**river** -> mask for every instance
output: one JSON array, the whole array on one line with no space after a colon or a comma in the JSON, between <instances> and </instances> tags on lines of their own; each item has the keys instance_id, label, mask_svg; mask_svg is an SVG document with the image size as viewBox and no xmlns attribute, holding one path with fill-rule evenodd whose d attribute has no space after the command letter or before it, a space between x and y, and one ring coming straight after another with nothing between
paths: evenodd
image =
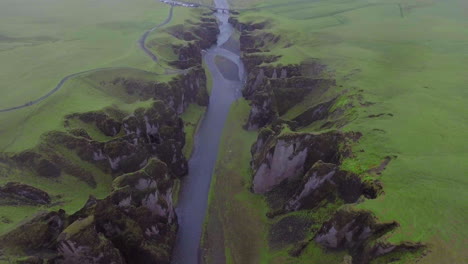
<instances>
[{"instance_id":1,"label":"river","mask_svg":"<svg viewBox=\"0 0 468 264\"><path fill-rule=\"evenodd\" d=\"M204 53L204 60L213 78L213 85L208 109L196 135L194 152L189 162L189 175L183 179L178 205L176 211L178 216L179 228L177 239L173 253L173 264L198 264L200 260L200 242L205 216L207 211L208 195L212 176L218 154L219 143L231 104L241 96L242 83L245 78L244 67L240 59L239 52L230 51L222 47L230 39L234 32L233 28L228 22L229 14L215 13L218 19L220 32L216 44ZM215 56L221 56L233 62L238 67L219 67L215 62ZM224 78L220 68L235 70L239 77L234 80ZM226 0L215 0L216 8L230 8Z\"/></svg>"}]
</instances>

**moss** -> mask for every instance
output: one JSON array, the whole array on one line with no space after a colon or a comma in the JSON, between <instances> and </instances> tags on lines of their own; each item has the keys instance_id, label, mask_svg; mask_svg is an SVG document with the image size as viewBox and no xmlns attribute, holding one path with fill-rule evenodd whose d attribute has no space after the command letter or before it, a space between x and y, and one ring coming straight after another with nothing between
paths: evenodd
<instances>
[{"instance_id":1,"label":"moss","mask_svg":"<svg viewBox=\"0 0 468 264\"><path fill-rule=\"evenodd\" d=\"M288 215L283 217L274 223L270 229L269 234L269 244L272 249L280 249L280 248L298 243L302 241L308 237L313 222L310 218L299 215Z\"/></svg>"},{"instance_id":2,"label":"moss","mask_svg":"<svg viewBox=\"0 0 468 264\"><path fill-rule=\"evenodd\" d=\"M66 228L60 235L58 239L61 240L67 240L86 229L91 225L94 224L94 217L95 216L91 215L87 217L86 218L77 220L75 221Z\"/></svg>"}]
</instances>

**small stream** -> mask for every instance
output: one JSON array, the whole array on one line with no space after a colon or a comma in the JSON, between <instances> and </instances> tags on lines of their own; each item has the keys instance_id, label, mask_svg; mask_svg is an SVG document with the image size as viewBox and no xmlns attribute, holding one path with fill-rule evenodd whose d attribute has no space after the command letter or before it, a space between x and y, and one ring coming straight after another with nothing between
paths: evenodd
<instances>
[{"instance_id":1,"label":"small stream","mask_svg":"<svg viewBox=\"0 0 468 264\"><path fill-rule=\"evenodd\" d=\"M233 28L228 22L229 14L217 13L220 32L216 45L207 50L204 55L204 60L213 77L213 85L210 99L210 103L204 118L201 123L195 139L195 147L192 157L189 162L189 175L183 179L178 206L176 210L178 216L179 228L177 239L173 255L173 264L199 264L201 255L199 251L203 225L207 209L209 189L213 172L217 158L220 140L231 104L241 96L242 83L245 78L244 66L241 61L239 52L230 51L222 47L230 39L234 32ZM220 68L236 71L239 78L235 80L229 80L223 77ZM237 67L218 67L223 60L218 60L218 64L215 63L215 56L221 56L235 63ZM217 8L230 8L226 0L214 0Z\"/></svg>"}]
</instances>

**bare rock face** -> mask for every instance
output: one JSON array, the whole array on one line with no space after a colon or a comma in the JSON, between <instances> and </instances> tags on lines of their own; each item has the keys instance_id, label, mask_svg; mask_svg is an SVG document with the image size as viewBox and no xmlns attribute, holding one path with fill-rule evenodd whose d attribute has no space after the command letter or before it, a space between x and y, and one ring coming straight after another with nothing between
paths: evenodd
<instances>
[{"instance_id":1,"label":"bare rock face","mask_svg":"<svg viewBox=\"0 0 468 264\"><path fill-rule=\"evenodd\" d=\"M48 193L37 188L27 185L19 183L13 182L9 182L4 186L0 187L0 203L4 203L13 205L30 204L37 205L41 205L50 204L51 200Z\"/></svg>"},{"instance_id":2,"label":"bare rock face","mask_svg":"<svg viewBox=\"0 0 468 264\"><path fill-rule=\"evenodd\" d=\"M346 203L355 203L363 195L369 198L375 198L375 195L369 195L379 191L380 185L376 183L363 182L359 176L349 172L341 171L337 165L318 161L307 171L302 180L301 186L286 204L285 211L295 211L305 209L313 209L320 205L324 201L332 202L339 199Z\"/></svg>"},{"instance_id":3,"label":"bare rock face","mask_svg":"<svg viewBox=\"0 0 468 264\"><path fill-rule=\"evenodd\" d=\"M324 224L315 237L315 241L327 248L332 249L345 249L352 250L362 245L372 236L380 236L393 229L399 225L395 222L387 223L379 223L374 215L367 211L352 209L342 209L335 213L335 214L329 221Z\"/></svg>"},{"instance_id":4,"label":"bare rock face","mask_svg":"<svg viewBox=\"0 0 468 264\"><path fill-rule=\"evenodd\" d=\"M287 211L294 211L307 208L311 209L318 205L320 201L335 193L335 184L332 180L338 172L338 169L336 165L328 163L323 163L322 161L318 161L305 175L303 181L302 188L298 190L294 196L288 201L285 207Z\"/></svg>"},{"instance_id":5,"label":"bare rock face","mask_svg":"<svg viewBox=\"0 0 468 264\"><path fill-rule=\"evenodd\" d=\"M291 134L280 136L272 140L261 148L259 152L254 154L252 165L254 172L253 189L255 193L266 193L285 180L300 177L316 162L320 160L327 162L335 162L339 159L338 144L343 138L342 134L335 132L316 135L312 134Z\"/></svg>"},{"instance_id":6,"label":"bare rock face","mask_svg":"<svg viewBox=\"0 0 468 264\"><path fill-rule=\"evenodd\" d=\"M331 250L347 250L352 256L350 263L357 264L367 264L376 261L376 263L388 263L400 259L403 254L410 253L415 253L425 250L426 247L421 243L405 242L396 245L378 239L399 226L396 222L381 223L370 211L355 209L348 207L344 207L336 212L329 221L325 222L315 236L315 242Z\"/></svg>"}]
</instances>

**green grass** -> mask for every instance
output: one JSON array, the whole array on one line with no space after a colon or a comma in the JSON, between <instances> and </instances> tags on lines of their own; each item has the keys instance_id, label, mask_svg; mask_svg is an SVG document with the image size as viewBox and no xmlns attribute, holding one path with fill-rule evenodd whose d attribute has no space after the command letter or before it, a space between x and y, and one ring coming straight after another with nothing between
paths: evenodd
<instances>
[{"instance_id":1,"label":"green grass","mask_svg":"<svg viewBox=\"0 0 468 264\"><path fill-rule=\"evenodd\" d=\"M140 67L147 69L154 69L154 65L139 48L136 42L143 32L161 22L167 17L169 7L157 1L143 0L114 2L108 0L96 2L91 0L79 1L67 0L63 1L47 0L39 2L31 0L21 1L7 0L0 3L0 35L8 37L0 39L0 74L2 97L0 101L0 107L8 107L24 103L39 97L50 90L65 76L73 73L96 68L115 66Z\"/></svg>"},{"instance_id":2,"label":"green grass","mask_svg":"<svg viewBox=\"0 0 468 264\"><path fill-rule=\"evenodd\" d=\"M468 110L466 106L468 76L465 71L468 58L468 21L466 14L468 3L460 0L440 1L393 1L338 0L294 1L285 5L254 12L242 12L240 20L257 22L268 20L271 27L266 30L282 36L278 43L265 43L271 54L284 56L276 63L298 63L308 58L316 58L327 65L329 70L336 76L339 87L324 94L322 98L310 97L283 117L292 118L314 104L332 98L344 92L348 94L359 94L363 98L345 96L339 99L334 108L350 103L354 105L349 124L344 127L344 131L361 131L364 136L354 148L358 156L344 162L343 168L358 172L363 172L378 165L386 156L397 156L379 178L383 182L385 194L377 199L364 201L359 207L372 210L383 221L397 220L402 226L388 238L390 242L412 241L428 243L431 252L417 263L463 263L468 257L465 249L468 231L463 224L468 219L466 166L468 159L466 138ZM236 257L247 254L230 248L236 263L240 263ZM394 115L372 118L367 116L388 113ZM266 5L285 2L278 0L262 2ZM262 243L263 237L258 235L252 243ZM366 102L375 103L366 107L359 105ZM251 259L261 256L263 251L259 251ZM229 199L223 203L232 204L234 199ZM402 18L398 4L403 6ZM256 197L247 202L255 203ZM243 151L247 153L249 145ZM251 219L242 219L245 223ZM340 263L332 261L325 263Z\"/></svg>"},{"instance_id":3,"label":"green grass","mask_svg":"<svg viewBox=\"0 0 468 264\"><path fill-rule=\"evenodd\" d=\"M188 160L193 152L195 137L199 124L202 119L205 112L206 108L195 104L190 104L188 108L181 116L184 122L185 140L185 144L183 149L183 153Z\"/></svg>"}]
</instances>

